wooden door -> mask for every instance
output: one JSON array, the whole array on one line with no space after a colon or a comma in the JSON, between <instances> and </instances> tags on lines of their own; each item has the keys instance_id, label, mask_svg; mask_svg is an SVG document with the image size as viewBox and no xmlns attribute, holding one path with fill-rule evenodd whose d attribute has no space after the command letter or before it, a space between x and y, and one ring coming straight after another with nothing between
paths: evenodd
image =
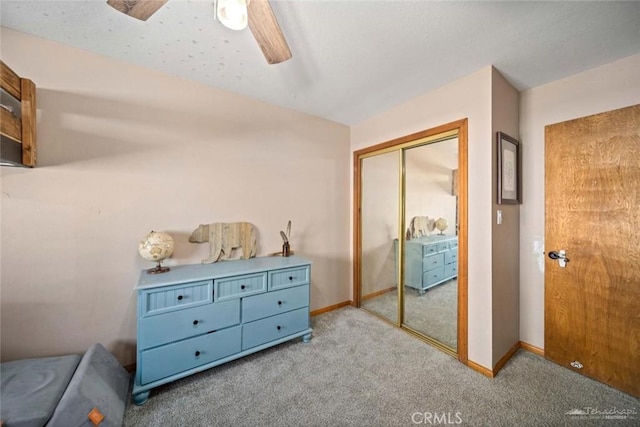
<instances>
[{"instance_id":1,"label":"wooden door","mask_svg":"<svg viewBox=\"0 0 640 427\"><path fill-rule=\"evenodd\" d=\"M569 261L563 269L558 261L546 256L545 273L545 355L548 359L633 395L640 396L640 105L547 126L545 130L545 252L565 250Z\"/></svg>"}]
</instances>

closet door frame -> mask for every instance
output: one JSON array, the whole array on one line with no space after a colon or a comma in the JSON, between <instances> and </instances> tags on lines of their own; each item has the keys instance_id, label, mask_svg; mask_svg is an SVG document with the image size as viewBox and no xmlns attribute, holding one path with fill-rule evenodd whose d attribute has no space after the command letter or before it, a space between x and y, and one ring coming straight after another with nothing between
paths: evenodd
<instances>
[{"instance_id":1,"label":"closet door frame","mask_svg":"<svg viewBox=\"0 0 640 427\"><path fill-rule=\"evenodd\" d=\"M449 134L456 135L458 139L458 260L458 292L457 333L457 352L452 354L463 364L468 364L468 147L468 122L467 118L418 132L358 150L354 152L353 163L354 176L353 211L353 299L352 306L361 307L361 251L362 233L360 212L362 199L361 165L362 159L377 151L398 150L422 144L424 140L443 134ZM419 334L414 335L450 354L450 350ZM413 334L413 331L402 327L402 303L399 307L399 317L394 324L404 330ZM404 217L400 218L400 230L404 229ZM402 256L402 250L400 250L399 265L403 265ZM398 293L402 296L402 288ZM401 204L404 205L404 196Z\"/></svg>"}]
</instances>

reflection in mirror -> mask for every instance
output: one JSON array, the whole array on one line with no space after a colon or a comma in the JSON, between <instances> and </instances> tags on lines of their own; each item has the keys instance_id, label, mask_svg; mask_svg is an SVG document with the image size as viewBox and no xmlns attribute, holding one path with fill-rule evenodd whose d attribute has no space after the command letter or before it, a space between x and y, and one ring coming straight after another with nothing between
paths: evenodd
<instances>
[{"instance_id":1,"label":"reflection in mirror","mask_svg":"<svg viewBox=\"0 0 640 427\"><path fill-rule=\"evenodd\" d=\"M409 228L405 236L404 325L425 335L456 351L457 345L457 256L458 251L457 236L457 199L458 139L454 138L406 149L405 154L405 222Z\"/></svg>"},{"instance_id":2,"label":"reflection in mirror","mask_svg":"<svg viewBox=\"0 0 640 427\"><path fill-rule=\"evenodd\" d=\"M398 307L397 282L395 268L394 241L398 234L400 190L399 175L399 160L400 152L396 151L363 158L361 164L361 307L397 324Z\"/></svg>"}]
</instances>

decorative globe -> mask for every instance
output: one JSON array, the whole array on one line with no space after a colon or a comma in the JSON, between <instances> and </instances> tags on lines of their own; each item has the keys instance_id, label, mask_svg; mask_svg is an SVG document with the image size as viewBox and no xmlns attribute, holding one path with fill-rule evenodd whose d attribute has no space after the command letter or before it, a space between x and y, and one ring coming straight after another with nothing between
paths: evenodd
<instances>
[{"instance_id":1,"label":"decorative globe","mask_svg":"<svg viewBox=\"0 0 640 427\"><path fill-rule=\"evenodd\" d=\"M172 237L166 233L152 231L140 241L138 250L141 256L148 261L157 262L157 267L147 270L148 273L153 274L166 272L170 270L168 267L161 267L160 264L163 260L171 256L174 251L174 241Z\"/></svg>"},{"instance_id":2,"label":"decorative globe","mask_svg":"<svg viewBox=\"0 0 640 427\"><path fill-rule=\"evenodd\" d=\"M436 228L440 231L439 235L443 235L443 231L447 229L448 228L448 224L445 218L438 218L435 222L435 228Z\"/></svg>"}]
</instances>

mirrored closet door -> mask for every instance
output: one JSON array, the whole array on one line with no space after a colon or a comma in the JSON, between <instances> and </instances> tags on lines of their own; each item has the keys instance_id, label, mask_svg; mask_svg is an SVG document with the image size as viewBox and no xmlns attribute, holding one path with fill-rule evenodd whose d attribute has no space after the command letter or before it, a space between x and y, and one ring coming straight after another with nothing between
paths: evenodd
<instances>
[{"instance_id":1,"label":"mirrored closet door","mask_svg":"<svg viewBox=\"0 0 640 427\"><path fill-rule=\"evenodd\" d=\"M354 243L355 253L354 292L357 305L375 315L393 323L461 360L466 359L466 256L459 251L466 246L466 120L355 152L355 230Z\"/></svg>"},{"instance_id":2,"label":"mirrored closet door","mask_svg":"<svg viewBox=\"0 0 640 427\"><path fill-rule=\"evenodd\" d=\"M455 188L458 165L458 138L454 137L447 139L434 141L426 144L404 149L405 187L405 224L408 224L404 247L404 314L403 325L440 343L454 351L457 349L457 199Z\"/></svg>"},{"instance_id":3,"label":"mirrored closet door","mask_svg":"<svg viewBox=\"0 0 640 427\"><path fill-rule=\"evenodd\" d=\"M362 236L361 243L361 306L371 312L397 324L398 314L397 272L394 260L393 247L389 242L397 241L399 230L399 213L398 206L400 199L400 152L385 152L361 158L361 178L366 184L362 186L360 207Z\"/></svg>"}]
</instances>

